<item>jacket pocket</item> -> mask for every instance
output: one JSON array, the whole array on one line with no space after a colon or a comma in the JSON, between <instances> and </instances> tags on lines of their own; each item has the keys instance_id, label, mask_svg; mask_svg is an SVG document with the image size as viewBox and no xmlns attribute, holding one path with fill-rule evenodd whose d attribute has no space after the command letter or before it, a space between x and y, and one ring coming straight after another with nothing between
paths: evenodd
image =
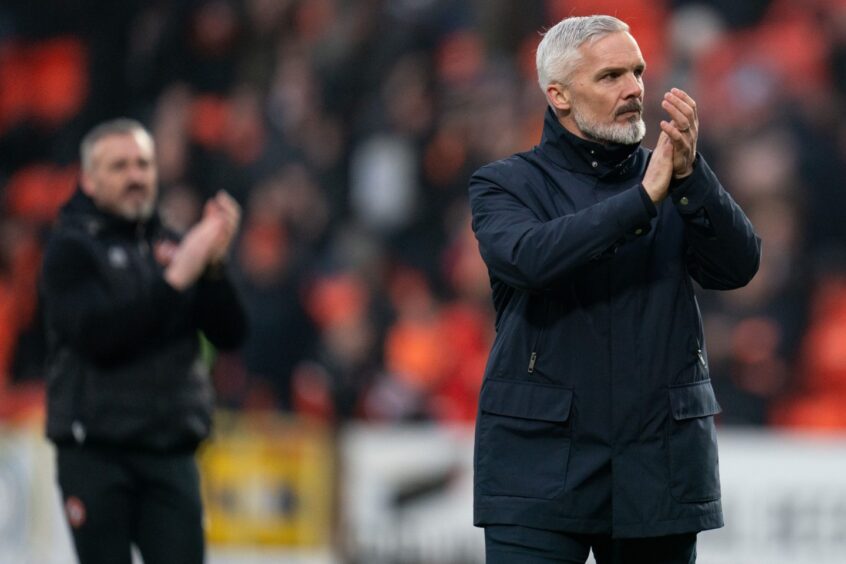
<instances>
[{"instance_id":1,"label":"jacket pocket","mask_svg":"<svg viewBox=\"0 0 846 564\"><path fill-rule=\"evenodd\" d=\"M669 423L669 467L671 492L676 501L693 503L713 501L720 498L720 488L716 428L713 416L721 412L709 379L700 382L670 387L669 393L671 416Z\"/></svg>"},{"instance_id":2,"label":"jacket pocket","mask_svg":"<svg viewBox=\"0 0 846 564\"><path fill-rule=\"evenodd\" d=\"M570 450L572 390L558 386L515 381L488 379L484 384L480 399L480 415L477 430L476 455L476 481L479 494L550 499L564 486Z\"/></svg>"}]
</instances>

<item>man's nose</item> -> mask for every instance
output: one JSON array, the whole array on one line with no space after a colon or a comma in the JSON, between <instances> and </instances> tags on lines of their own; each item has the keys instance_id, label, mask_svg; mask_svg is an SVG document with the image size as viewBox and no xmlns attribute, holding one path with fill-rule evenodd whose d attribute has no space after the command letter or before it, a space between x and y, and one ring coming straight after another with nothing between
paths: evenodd
<instances>
[{"instance_id":1,"label":"man's nose","mask_svg":"<svg viewBox=\"0 0 846 564\"><path fill-rule=\"evenodd\" d=\"M146 169L139 165L131 165L129 168L129 179L133 182L143 183L146 179Z\"/></svg>"},{"instance_id":2,"label":"man's nose","mask_svg":"<svg viewBox=\"0 0 846 564\"><path fill-rule=\"evenodd\" d=\"M627 75L626 86L624 93L624 98L640 98L643 94L643 84L641 79L637 76L631 73Z\"/></svg>"}]
</instances>

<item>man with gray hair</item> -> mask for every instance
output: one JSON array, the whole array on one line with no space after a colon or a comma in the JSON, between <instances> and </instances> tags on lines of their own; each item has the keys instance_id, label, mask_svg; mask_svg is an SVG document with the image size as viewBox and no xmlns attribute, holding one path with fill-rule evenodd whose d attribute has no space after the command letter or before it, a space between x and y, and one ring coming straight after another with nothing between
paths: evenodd
<instances>
[{"instance_id":1,"label":"man with gray hair","mask_svg":"<svg viewBox=\"0 0 846 564\"><path fill-rule=\"evenodd\" d=\"M541 143L532 149L482 167L471 178L469 188L473 228L490 274L497 330L481 390L476 431L474 505L474 524L485 528L487 563L585 562L592 549L598 564L625 563L674 564L695 562L697 532L723 525L714 417L720 410L710 382L703 330L692 281L705 288L727 290L746 285L757 272L761 243L745 214L724 189L696 147L700 123L695 101L685 92L673 87L660 102L666 112L654 151L639 146L647 130L642 117L646 64L627 24L611 16L568 17L546 32L537 50L537 71L548 105Z\"/></svg>"},{"instance_id":2,"label":"man with gray hair","mask_svg":"<svg viewBox=\"0 0 846 564\"><path fill-rule=\"evenodd\" d=\"M157 173L153 138L139 122L121 118L96 126L81 142L81 186L64 207L45 251L40 289L45 315L49 351L47 374L47 434L57 447L57 479L80 564L131 564L131 545L136 545L146 564L201 564L204 560L204 540L198 475L193 453L209 432L214 401L207 366L201 355L199 331L218 348L237 347L247 331L245 313L223 264L240 222L240 209L231 197L222 192L207 202L201 220L179 241L160 224L156 213Z\"/></svg>"}]
</instances>

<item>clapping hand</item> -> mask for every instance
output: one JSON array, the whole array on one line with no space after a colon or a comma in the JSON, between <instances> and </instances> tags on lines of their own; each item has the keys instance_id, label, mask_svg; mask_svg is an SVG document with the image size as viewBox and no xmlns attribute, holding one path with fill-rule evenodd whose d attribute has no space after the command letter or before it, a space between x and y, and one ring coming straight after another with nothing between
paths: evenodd
<instances>
[{"instance_id":1,"label":"clapping hand","mask_svg":"<svg viewBox=\"0 0 846 564\"><path fill-rule=\"evenodd\" d=\"M223 261L231 245L240 223L240 208L235 200L225 192L221 191L206 203L202 219L189 231L175 250L164 274L166 281L177 290L182 290L193 284L209 266L218 265Z\"/></svg>"}]
</instances>

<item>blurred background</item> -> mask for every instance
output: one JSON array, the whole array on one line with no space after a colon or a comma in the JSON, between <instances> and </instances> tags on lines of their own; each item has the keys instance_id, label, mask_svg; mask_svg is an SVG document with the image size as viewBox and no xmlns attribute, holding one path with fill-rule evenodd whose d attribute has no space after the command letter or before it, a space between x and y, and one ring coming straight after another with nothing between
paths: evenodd
<instances>
[{"instance_id":1,"label":"blurred background","mask_svg":"<svg viewBox=\"0 0 846 564\"><path fill-rule=\"evenodd\" d=\"M133 0L4 0L0 6L0 562L73 563L53 481L52 454L42 435L44 353L36 288L42 246L59 207L76 187L79 140L95 123L118 116L132 116L149 126L158 144L162 216L177 231L197 221L203 201L222 188L244 207L243 227L230 263L251 314L252 334L240 352L217 356L214 374L220 409L217 434L201 453L212 562L482 562L480 533L470 526L472 431L477 396L493 329L488 277L469 224L466 189L469 175L481 165L537 144L546 103L535 79L534 52L542 31L568 15L613 14L629 23L646 59L647 147L657 138L660 96L672 85L685 89L697 100L701 114L700 150L750 217L765 244L760 272L750 285L734 292L698 292L707 335L711 376L721 405L721 456L728 529L703 535L700 562L840 562L846 544L846 328L846 2L840 0Z\"/></svg>"}]
</instances>

